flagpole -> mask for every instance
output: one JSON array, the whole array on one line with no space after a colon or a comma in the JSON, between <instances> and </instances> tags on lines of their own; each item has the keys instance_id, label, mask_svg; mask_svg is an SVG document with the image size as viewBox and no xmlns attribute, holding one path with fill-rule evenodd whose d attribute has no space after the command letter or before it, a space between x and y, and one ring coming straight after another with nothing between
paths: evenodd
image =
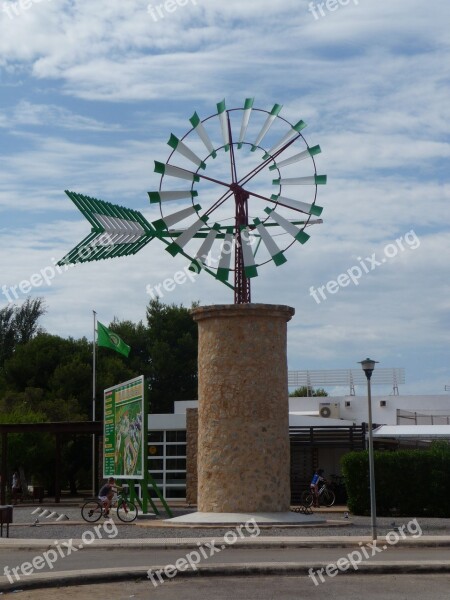
<instances>
[{"instance_id":1,"label":"flagpole","mask_svg":"<svg viewBox=\"0 0 450 600\"><path fill-rule=\"evenodd\" d=\"M95 310L93 310L93 325L94 329L93 334L93 377L92 400L92 420L94 424L96 417L95 403L96 399L96 314L97 314ZM96 450L96 437L94 432L92 438L92 496L95 496L96 481L95 480L96 466L95 462Z\"/></svg>"}]
</instances>

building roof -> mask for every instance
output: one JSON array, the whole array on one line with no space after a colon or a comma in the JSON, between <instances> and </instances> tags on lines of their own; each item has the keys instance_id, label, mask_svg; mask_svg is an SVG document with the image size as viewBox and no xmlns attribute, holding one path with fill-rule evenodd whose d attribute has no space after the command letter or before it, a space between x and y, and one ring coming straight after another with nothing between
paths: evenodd
<instances>
[{"instance_id":1,"label":"building roof","mask_svg":"<svg viewBox=\"0 0 450 600\"><path fill-rule=\"evenodd\" d=\"M437 439L450 439L450 425L382 425L372 432L374 439L386 438L395 439L430 440Z\"/></svg>"}]
</instances>

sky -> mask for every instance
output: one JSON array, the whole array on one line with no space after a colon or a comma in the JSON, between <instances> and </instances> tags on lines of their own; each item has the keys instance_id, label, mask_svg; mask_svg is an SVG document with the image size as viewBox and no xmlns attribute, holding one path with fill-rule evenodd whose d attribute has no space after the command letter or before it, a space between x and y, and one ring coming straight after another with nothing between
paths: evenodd
<instances>
[{"instance_id":1,"label":"sky","mask_svg":"<svg viewBox=\"0 0 450 600\"><path fill-rule=\"evenodd\" d=\"M450 35L450 3L440 0L429 4L416 0L332 0L325 2L294 0L176 0L156 1L79 0L0 1L0 307L25 301L19 284L32 297L45 297L48 311L41 323L48 332L66 337L92 337L92 309L106 325L113 319L144 320L151 289L184 270L190 261L179 255L173 258L157 238L134 256L82 264L57 273L54 265L90 232L90 225L65 194L66 189L140 211L150 223L161 217L158 206L149 204L148 191L159 190L160 176L154 172L154 161L166 162L172 149L167 144L171 132L181 139L191 128L189 119L195 111L203 119L216 113L218 103L225 98L227 108L243 108L245 98L255 97L255 108L270 111L275 102L283 105L280 115L292 124L302 119L308 125L302 132L309 146L320 144L322 153L315 157L317 173L327 175L327 185L318 186L317 204L323 207L322 223L307 228L311 239L302 246L284 233L273 238L286 249L287 262L280 267L265 263L252 281L252 302L291 305L297 312L288 327L288 370L359 368L357 362L370 355L382 368L405 367L406 384L399 387L401 394L445 394L444 385L450 385L450 244L449 227ZM161 302L187 305L232 304L232 291L205 272L161 294ZM311 185L287 190L295 199L311 203ZM264 196L274 193L271 172L257 182ZM223 151L211 172L225 176L227 155ZM211 136L220 145L220 126L217 118L211 122ZM249 142L259 129L256 111L248 129ZM243 170L252 157L245 149L236 159ZM204 185L197 202L207 201L213 190ZM232 217L234 208L230 203L221 207L223 219ZM251 200L251 217L258 216L262 207ZM303 163L299 163L299 175L313 175ZM169 208L169 214L188 206L181 202ZM389 393L389 388L378 387L374 393Z\"/></svg>"}]
</instances>

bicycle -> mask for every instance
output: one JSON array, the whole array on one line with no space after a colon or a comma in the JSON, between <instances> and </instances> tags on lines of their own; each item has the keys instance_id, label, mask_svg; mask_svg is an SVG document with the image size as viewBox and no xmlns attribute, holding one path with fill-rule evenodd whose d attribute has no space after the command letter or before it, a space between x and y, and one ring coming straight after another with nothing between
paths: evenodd
<instances>
[{"instance_id":1,"label":"bicycle","mask_svg":"<svg viewBox=\"0 0 450 600\"><path fill-rule=\"evenodd\" d=\"M102 501L97 498L91 498L85 502L81 509L81 514L83 519L88 522L97 522L102 517L108 517L107 511L111 510L112 505L116 505L117 517L124 522L131 522L135 521L138 515L138 511L135 504L129 500L125 491L123 491L115 497L109 510L104 507Z\"/></svg>"},{"instance_id":2,"label":"bicycle","mask_svg":"<svg viewBox=\"0 0 450 600\"><path fill-rule=\"evenodd\" d=\"M327 487L327 483L328 482L324 481L321 486L318 493L319 503L327 507L332 507L336 500L334 492ZM307 507L312 506L314 501L314 496L311 490L307 490L302 493L301 499L303 504Z\"/></svg>"}]
</instances>

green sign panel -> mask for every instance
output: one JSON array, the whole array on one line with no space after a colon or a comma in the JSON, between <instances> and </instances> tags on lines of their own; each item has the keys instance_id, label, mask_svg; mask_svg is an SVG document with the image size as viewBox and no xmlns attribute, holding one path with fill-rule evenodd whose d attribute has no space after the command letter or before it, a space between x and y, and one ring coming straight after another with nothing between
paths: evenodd
<instances>
[{"instance_id":1,"label":"green sign panel","mask_svg":"<svg viewBox=\"0 0 450 600\"><path fill-rule=\"evenodd\" d=\"M104 449L103 474L105 478L110 477L129 479L144 479L144 433L146 429L144 405L144 376L139 377L110 388L104 391Z\"/></svg>"}]
</instances>

